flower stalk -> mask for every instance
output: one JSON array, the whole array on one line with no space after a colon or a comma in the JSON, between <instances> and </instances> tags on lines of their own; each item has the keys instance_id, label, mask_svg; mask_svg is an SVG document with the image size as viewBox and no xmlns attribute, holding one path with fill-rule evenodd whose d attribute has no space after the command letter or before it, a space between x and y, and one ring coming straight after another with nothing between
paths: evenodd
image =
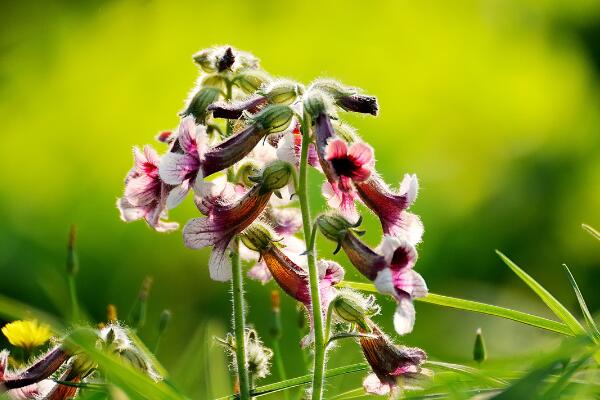
<instances>
[{"instance_id":1,"label":"flower stalk","mask_svg":"<svg viewBox=\"0 0 600 400\"><path fill-rule=\"evenodd\" d=\"M308 146L310 142L310 130L311 118L309 114L305 112L301 123L302 141L299 178L298 187L298 195L302 214L304 237L309 246L306 253L308 265L310 289L311 301L312 305L311 309L314 326L314 357L312 391L312 400L321 400L323 396L324 377L325 367L325 349L323 331L323 321L319 288L318 270L316 264L316 256L314 246L314 240L311 240L313 235L311 223L310 208L307 189Z\"/></svg>"},{"instance_id":2,"label":"flower stalk","mask_svg":"<svg viewBox=\"0 0 600 400\"><path fill-rule=\"evenodd\" d=\"M250 400L250 379L248 373L245 334L245 305L243 289L243 279L240 256L239 255L239 242L236 237L233 242L231 255L232 263L232 289L234 322L234 329L236 341L236 346L235 350L236 354L237 369L239 382L240 396L241 400Z\"/></svg>"}]
</instances>

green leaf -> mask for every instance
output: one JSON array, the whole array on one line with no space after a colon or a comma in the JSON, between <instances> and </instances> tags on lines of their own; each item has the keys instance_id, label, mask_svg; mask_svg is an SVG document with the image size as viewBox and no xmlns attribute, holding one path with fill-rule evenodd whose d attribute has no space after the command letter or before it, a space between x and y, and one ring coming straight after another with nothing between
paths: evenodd
<instances>
[{"instance_id":1,"label":"green leaf","mask_svg":"<svg viewBox=\"0 0 600 400\"><path fill-rule=\"evenodd\" d=\"M54 316L50 314L13 299L0 295L0 316L10 320L25 319L36 319L49 325L50 325L55 333L59 333L64 331L64 325Z\"/></svg>"},{"instance_id":2,"label":"green leaf","mask_svg":"<svg viewBox=\"0 0 600 400\"><path fill-rule=\"evenodd\" d=\"M598 240L600 240L600 232L599 232L595 229L589 225L585 224L582 224L582 228L585 230Z\"/></svg>"},{"instance_id":3,"label":"green leaf","mask_svg":"<svg viewBox=\"0 0 600 400\"><path fill-rule=\"evenodd\" d=\"M588 308L584 298L578 286L574 277L569 269L566 264L563 264L565 271L578 300L583 315L591 335L596 342L600 339L600 332Z\"/></svg>"},{"instance_id":4,"label":"green leaf","mask_svg":"<svg viewBox=\"0 0 600 400\"><path fill-rule=\"evenodd\" d=\"M540 298L552 311L558 318L566 324L574 335L586 335L585 330L573 315L554 297L542 286L534 279L519 267L501 252L496 249L496 252L507 266L536 293Z\"/></svg>"},{"instance_id":5,"label":"green leaf","mask_svg":"<svg viewBox=\"0 0 600 400\"><path fill-rule=\"evenodd\" d=\"M528 325L566 335L573 335L569 327L562 323L519 311L479 302L435 294L430 292L427 296L414 299L417 301L462 310L475 312L499 317L511 320ZM378 291L373 284L345 281L338 283L338 286L344 287L348 287L364 291L377 293Z\"/></svg>"},{"instance_id":6,"label":"green leaf","mask_svg":"<svg viewBox=\"0 0 600 400\"><path fill-rule=\"evenodd\" d=\"M563 373L548 389L544 394L543 397L546 400L559 399L561 395L568 385L569 385L569 381L572 376L590 359L590 355L588 354L576 361L568 365L568 366Z\"/></svg>"},{"instance_id":7,"label":"green leaf","mask_svg":"<svg viewBox=\"0 0 600 400\"><path fill-rule=\"evenodd\" d=\"M253 390L252 395L253 398L262 396L304 385L312 383L312 374L306 375L258 387ZM365 363L358 363L350 365L327 370L324 377L328 378L366 370L370 367ZM237 398L234 394L217 399L220 400L232 400Z\"/></svg>"}]
</instances>

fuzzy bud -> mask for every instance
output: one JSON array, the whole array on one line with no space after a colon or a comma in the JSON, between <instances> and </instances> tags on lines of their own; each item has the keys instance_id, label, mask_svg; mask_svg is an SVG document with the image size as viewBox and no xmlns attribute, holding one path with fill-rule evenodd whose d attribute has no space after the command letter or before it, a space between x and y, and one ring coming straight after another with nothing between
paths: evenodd
<instances>
[{"instance_id":1,"label":"fuzzy bud","mask_svg":"<svg viewBox=\"0 0 600 400\"><path fill-rule=\"evenodd\" d=\"M378 105L376 97L360 94L358 92L355 88L345 86L334 80L320 80L315 82L312 87L323 91L332 96L337 106L347 111L370 114L375 116L378 112Z\"/></svg>"},{"instance_id":2,"label":"fuzzy bud","mask_svg":"<svg viewBox=\"0 0 600 400\"><path fill-rule=\"evenodd\" d=\"M291 104L302 94L304 90L302 86L295 82L291 81L276 81L264 89L262 94L268 99L270 103L277 104L282 104L287 105Z\"/></svg>"},{"instance_id":3,"label":"fuzzy bud","mask_svg":"<svg viewBox=\"0 0 600 400\"><path fill-rule=\"evenodd\" d=\"M255 223L246 229L241 235L241 240L245 246L252 250L260 253L268 248L274 240L271 231L265 226L261 224Z\"/></svg>"},{"instance_id":4,"label":"fuzzy bud","mask_svg":"<svg viewBox=\"0 0 600 400\"><path fill-rule=\"evenodd\" d=\"M260 173L260 169L259 165L255 162L251 161L246 161L239 167L235 177L234 181L247 187L252 187L255 183L249 178L256 176Z\"/></svg>"},{"instance_id":5,"label":"fuzzy bud","mask_svg":"<svg viewBox=\"0 0 600 400\"><path fill-rule=\"evenodd\" d=\"M330 240L340 243L343 240L348 230L354 228L359 225L349 222L344 216L335 213L321 214L316 220L316 224L323 235Z\"/></svg>"},{"instance_id":6,"label":"fuzzy bud","mask_svg":"<svg viewBox=\"0 0 600 400\"><path fill-rule=\"evenodd\" d=\"M221 93L220 89L213 87L202 87L193 97L190 101L185 111L180 114L183 116L192 115L195 117L196 123L203 123L206 118L207 114L207 107L218 99Z\"/></svg>"},{"instance_id":7,"label":"fuzzy bud","mask_svg":"<svg viewBox=\"0 0 600 400\"><path fill-rule=\"evenodd\" d=\"M310 90L304 97L303 103L304 107L304 111L310 115L314 120L320 115L326 114L328 108L327 104L328 102L326 98L322 92L317 90Z\"/></svg>"},{"instance_id":8,"label":"fuzzy bud","mask_svg":"<svg viewBox=\"0 0 600 400\"><path fill-rule=\"evenodd\" d=\"M339 294L332 303L332 306L337 316L344 321L348 323L356 324L361 332L369 332L372 330L369 326L367 313L369 312L355 299L351 296Z\"/></svg>"},{"instance_id":9,"label":"fuzzy bud","mask_svg":"<svg viewBox=\"0 0 600 400\"><path fill-rule=\"evenodd\" d=\"M159 325L158 327L159 335L162 335L168 326L172 318L172 313L170 310L166 309L161 312L159 320Z\"/></svg>"},{"instance_id":10,"label":"fuzzy bud","mask_svg":"<svg viewBox=\"0 0 600 400\"><path fill-rule=\"evenodd\" d=\"M254 70L248 70L239 74L234 80L234 84L238 86L242 90L246 93L250 94L255 92L261 87L268 82L269 78L266 74L260 71Z\"/></svg>"},{"instance_id":11,"label":"fuzzy bud","mask_svg":"<svg viewBox=\"0 0 600 400\"><path fill-rule=\"evenodd\" d=\"M288 162L277 160L266 166L263 171L261 181L261 192L274 191L282 188L287 185L293 172L293 167Z\"/></svg>"},{"instance_id":12,"label":"fuzzy bud","mask_svg":"<svg viewBox=\"0 0 600 400\"><path fill-rule=\"evenodd\" d=\"M112 304L108 304L107 309L107 322L110 323L114 323L117 321L118 317L116 306Z\"/></svg>"},{"instance_id":13,"label":"fuzzy bud","mask_svg":"<svg viewBox=\"0 0 600 400\"><path fill-rule=\"evenodd\" d=\"M292 120L294 114L292 109L288 106L284 105L270 105L257 114L252 116L252 120L259 129L267 131L269 133L275 133L285 131L289 126Z\"/></svg>"},{"instance_id":14,"label":"fuzzy bud","mask_svg":"<svg viewBox=\"0 0 600 400\"><path fill-rule=\"evenodd\" d=\"M204 88L205 87L215 88L220 90L224 88L225 84L223 77L219 74L211 74L203 77L200 83L200 86Z\"/></svg>"},{"instance_id":15,"label":"fuzzy bud","mask_svg":"<svg viewBox=\"0 0 600 400\"><path fill-rule=\"evenodd\" d=\"M216 57L214 53L214 49L204 49L195 54L193 57L194 62L199 65L201 69L205 72L210 73L217 71L216 62Z\"/></svg>"},{"instance_id":16,"label":"fuzzy bud","mask_svg":"<svg viewBox=\"0 0 600 400\"><path fill-rule=\"evenodd\" d=\"M219 72L222 72L232 67L235 61L235 56L231 47L227 47L222 55L218 58L217 63L217 68Z\"/></svg>"}]
</instances>

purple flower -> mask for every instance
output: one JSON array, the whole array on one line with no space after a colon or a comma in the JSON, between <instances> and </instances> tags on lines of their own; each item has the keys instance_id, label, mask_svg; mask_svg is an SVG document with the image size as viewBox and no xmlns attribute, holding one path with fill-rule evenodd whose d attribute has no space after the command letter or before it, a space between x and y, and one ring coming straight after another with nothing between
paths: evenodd
<instances>
[{"instance_id":1,"label":"purple flower","mask_svg":"<svg viewBox=\"0 0 600 400\"><path fill-rule=\"evenodd\" d=\"M129 222L141 219L145 219L149 226L158 231L165 232L177 229L178 223L162 221L162 217L166 219L167 209L175 206L183 199L188 189L187 182L182 182L177 186L166 185L161 179L158 172L160 160L155 150L149 146L145 146L143 152L134 147L134 166L127 175L125 181L125 189L123 197L118 199L117 204L122 220Z\"/></svg>"},{"instance_id":2,"label":"purple flower","mask_svg":"<svg viewBox=\"0 0 600 400\"><path fill-rule=\"evenodd\" d=\"M421 366L425 361L427 357L425 352L418 348L412 348L394 345L377 326L373 326L371 336L360 337L360 344L365 358L374 372L368 375L363 382L363 386L366 392L379 395L393 395L396 391L400 389L399 380L404 384L409 383L429 374L429 371L422 368Z\"/></svg>"},{"instance_id":3,"label":"purple flower","mask_svg":"<svg viewBox=\"0 0 600 400\"><path fill-rule=\"evenodd\" d=\"M220 281L228 281L231 277L231 265L226 253L228 247L234 236L246 229L263 211L267 205L273 191L287 185L291 173L289 164L277 161L264 168L257 184L241 197L237 199L235 193L228 192L215 197L209 196L200 199L197 203L199 210L207 216L193 219L186 224L183 231L184 241L187 247L194 249L198 249L209 246L214 246L209 261L209 269L211 278Z\"/></svg>"},{"instance_id":4,"label":"purple flower","mask_svg":"<svg viewBox=\"0 0 600 400\"><path fill-rule=\"evenodd\" d=\"M398 304L394 317L394 326L398 334L405 334L411 332L415 321L415 310L411 299L426 296L427 292L427 286L421 275L412 270L417 259L417 253L413 244L408 239L389 236L385 236L381 244L377 250L373 250L358 238L355 233L356 224L352 224L342 217L335 215L322 215L317 219L317 223L324 236L336 242L344 251L354 266L368 279L374 282L379 292L390 295L395 298Z\"/></svg>"},{"instance_id":5,"label":"purple flower","mask_svg":"<svg viewBox=\"0 0 600 400\"><path fill-rule=\"evenodd\" d=\"M217 118L234 119L238 119L242 116L244 112L255 113L268 103L268 99L266 97L259 95L255 95L243 101L232 103L228 103L220 102L209 105L207 109L213 113L213 117Z\"/></svg>"},{"instance_id":6,"label":"purple flower","mask_svg":"<svg viewBox=\"0 0 600 400\"><path fill-rule=\"evenodd\" d=\"M411 213L406 211L415 200L418 192L418 181L416 175L405 174L399 190L395 192L390 189L381 178L373 174L368 180L354 183L358 194L363 203L377 215L381 222L384 234L394 236L402 236L407 238L411 243L415 244L420 243L424 229L419 217Z\"/></svg>"}]
</instances>

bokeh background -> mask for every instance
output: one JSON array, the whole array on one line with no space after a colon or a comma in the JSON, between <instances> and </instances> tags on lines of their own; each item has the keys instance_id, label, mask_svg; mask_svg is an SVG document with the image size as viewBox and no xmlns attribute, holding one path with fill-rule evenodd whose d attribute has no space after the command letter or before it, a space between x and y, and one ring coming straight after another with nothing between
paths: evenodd
<instances>
[{"instance_id":1,"label":"bokeh background","mask_svg":"<svg viewBox=\"0 0 600 400\"><path fill-rule=\"evenodd\" d=\"M569 264L593 312L600 308L600 254L598 243L581 229L581 222L600 227L600 2L591 0L389 1L374 2L278 1L92 1L2 2L0 22L0 293L58 314L65 314L68 302L64 271L68 225L78 224L81 271L77 279L81 303L98 322L104 319L106 304L113 303L126 318L144 276L154 277L146 326L139 333L150 345L155 340L158 315L166 307L174 313L158 355L194 399L226 394L231 388L220 349L212 345L211 335L226 332L230 322L229 285L210 281L206 265L208 251L190 251L183 246L180 232L166 235L153 232L142 223L122 224L113 203L122 191L122 179L131 165L131 146L151 143L156 132L177 126L179 111L198 74L190 56L200 48L226 43L255 53L269 73L306 82L316 77L334 77L378 96L382 110L378 118L344 115L375 148L378 168L388 182L399 182L405 172L417 173L423 186L414 208L427 227L417 267L433 292L484 301L551 317L541 302L500 262L493 249L501 249L576 312L578 306L560 265ZM550 348L557 342L554 335L494 318L418 304L416 329L402 342L425 348L433 359L468 363L476 327L483 327L491 359L502 359ZM284 352L288 377L305 373L294 303L283 299ZM270 345L270 288L248 282L249 320ZM329 357L331 366L361 360L358 346L349 342ZM182 223L196 214L190 201L170 215ZM379 228L371 216L366 221L368 242L377 244ZM361 376L353 375L332 383L341 387L357 387ZM388 329L393 304L384 299L384 314L377 320ZM316 212L324 205L317 191L312 200ZM334 246L320 242L321 254L329 256ZM348 265L348 276L360 280Z\"/></svg>"}]
</instances>

